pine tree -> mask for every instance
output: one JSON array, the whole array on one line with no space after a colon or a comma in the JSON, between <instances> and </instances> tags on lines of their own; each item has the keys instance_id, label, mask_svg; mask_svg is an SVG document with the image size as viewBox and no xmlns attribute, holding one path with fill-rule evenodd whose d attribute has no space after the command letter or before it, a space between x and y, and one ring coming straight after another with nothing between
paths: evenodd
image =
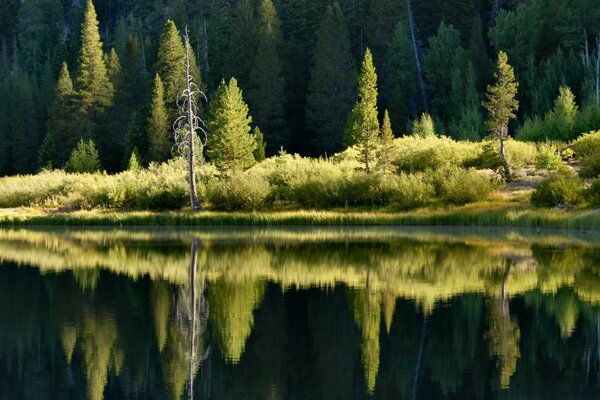
<instances>
[{"instance_id":1,"label":"pine tree","mask_svg":"<svg viewBox=\"0 0 600 400\"><path fill-rule=\"evenodd\" d=\"M37 152L39 148L39 142L37 122L34 117L37 111L34 95L34 83L30 75L22 71L18 76L18 80L15 87L15 94L12 98L12 105L10 109L12 125L11 129L12 143L12 172L20 174L31 173L36 170L37 158Z\"/></svg>"},{"instance_id":2,"label":"pine tree","mask_svg":"<svg viewBox=\"0 0 600 400\"><path fill-rule=\"evenodd\" d=\"M280 40L279 27L279 22L275 8L271 0L262 0L260 6L260 23L258 29L258 46L253 68L250 73L250 89L248 93L248 99L253 112L255 123L264 130L269 154L274 154L282 147L287 148L290 142L290 135L285 118L284 99L284 88L285 84L282 74L282 67L278 52L278 44Z\"/></svg>"},{"instance_id":3,"label":"pine tree","mask_svg":"<svg viewBox=\"0 0 600 400\"><path fill-rule=\"evenodd\" d=\"M154 80L154 85L151 105L150 106L149 115L147 123L148 141L148 161L164 162L170 157L172 145L169 134L170 130L169 119L164 100L164 94L163 85L160 76L156 74Z\"/></svg>"},{"instance_id":4,"label":"pine tree","mask_svg":"<svg viewBox=\"0 0 600 400\"><path fill-rule=\"evenodd\" d=\"M436 36L429 40L430 46L429 51L424 62L425 72L432 101L432 112L434 117L438 120L446 122L457 112L457 106L452 99L459 96L453 95L453 87L462 87L461 78L462 65L464 58L464 50L461 46L459 32L451 26L448 26L442 23L439 28ZM458 76L453 76L455 72L459 72ZM452 84L454 79L455 85Z\"/></svg>"},{"instance_id":5,"label":"pine tree","mask_svg":"<svg viewBox=\"0 0 600 400\"><path fill-rule=\"evenodd\" d=\"M466 82L464 87L462 99L456 101L456 103L461 105L460 113L453 117L451 124L451 131L456 139L476 141L480 139L483 126L483 119L480 108L481 104L480 98L477 92L476 86L475 73L471 63L469 63L467 70Z\"/></svg>"},{"instance_id":6,"label":"pine tree","mask_svg":"<svg viewBox=\"0 0 600 400\"><path fill-rule=\"evenodd\" d=\"M265 160L266 146L267 145L264 140L264 136L261 130L257 127L255 127L252 132L252 136L254 137L255 141L255 149L253 153L255 160L258 162Z\"/></svg>"},{"instance_id":7,"label":"pine tree","mask_svg":"<svg viewBox=\"0 0 600 400\"><path fill-rule=\"evenodd\" d=\"M98 21L92 0L87 0L83 22L81 28L81 49L79 54L77 75L75 81L75 87L77 92L78 104L83 116L87 118L88 122L95 123L98 116L107 108L112 105L114 90L107 69L104 59L98 26Z\"/></svg>"},{"instance_id":8,"label":"pine tree","mask_svg":"<svg viewBox=\"0 0 600 400\"><path fill-rule=\"evenodd\" d=\"M414 120L412 127L412 135L417 137L424 138L433 137L436 135L435 126L433 119L430 114L426 113L422 113L420 118Z\"/></svg>"},{"instance_id":9,"label":"pine tree","mask_svg":"<svg viewBox=\"0 0 600 400\"><path fill-rule=\"evenodd\" d=\"M207 155L219 170L223 171L247 169L255 163L253 154L256 144L254 137L250 134L252 118L249 114L249 109L243 99L242 92L239 88L235 78L231 78L228 85L223 80L214 94L210 104L210 118L207 123L208 131Z\"/></svg>"},{"instance_id":10,"label":"pine tree","mask_svg":"<svg viewBox=\"0 0 600 400\"><path fill-rule=\"evenodd\" d=\"M113 47L110 52L104 56L104 59L107 70L107 73L109 80L112 84L115 91L120 90L121 77L121 73L122 67L117 53Z\"/></svg>"},{"instance_id":11,"label":"pine tree","mask_svg":"<svg viewBox=\"0 0 600 400\"><path fill-rule=\"evenodd\" d=\"M55 92L54 98L49 108L49 116L47 124L47 136L51 137L47 141L60 146L61 151L57 152L55 159L43 159L44 164L52 163L55 167L62 167L67 160L68 156L85 130L76 122L76 110L75 93L72 82L66 62L62 64L57 82Z\"/></svg>"},{"instance_id":12,"label":"pine tree","mask_svg":"<svg viewBox=\"0 0 600 400\"><path fill-rule=\"evenodd\" d=\"M185 84L185 80L181 70L183 68L185 57L185 51L180 33L175 24L172 20L167 20L164 26L160 39L157 60L155 66L155 71L163 82L165 98L169 104L174 103L179 93Z\"/></svg>"},{"instance_id":13,"label":"pine tree","mask_svg":"<svg viewBox=\"0 0 600 400\"><path fill-rule=\"evenodd\" d=\"M359 152L359 158L360 162L364 163L366 170L370 171L372 166L379 140L379 127L377 105L378 92L377 91L377 78L372 55L368 47L365 53L358 80L358 86L359 100L355 105L351 113L346 131L346 135L345 139L347 145L356 145Z\"/></svg>"},{"instance_id":14,"label":"pine tree","mask_svg":"<svg viewBox=\"0 0 600 400\"><path fill-rule=\"evenodd\" d=\"M345 122L342 116L349 115L351 110L356 86L356 67L350 51L349 37L341 9L338 3L334 2L328 8L317 36L317 42L312 59L311 78L308 87L306 110L307 126L315 136L313 142L319 153L334 153L342 149L344 138L344 128Z\"/></svg>"},{"instance_id":15,"label":"pine tree","mask_svg":"<svg viewBox=\"0 0 600 400\"><path fill-rule=\"evenodd\" d=\"M397 149L394 142L394 136L389 115L388 110L385 110L380 135L380 145L379 147L377 165L384 173L394 172L396 168L393 163L397 156Z\"/></svg>"},{"instance_id":16,"label":"pine tree","mask_svg":"<svg viewBox=\"0 0 600 400\"><path fill-rule=\"evenodd\" d=\"M554 103L554 108L550 111L546 117L546 132L550 134L552 139L556 140L569 141L575 139L573 129L579 110L575 100L575 96L569 87L564 86L559 88L559 94Z\"/></svg>"},{"instance_id":17,"label":"pine tree","mask_svg":"<svg viewBox=\"0 0 600 400\"><path fill-rule=\"evenodd\" d=\"M250 74L254 64L255 55L257 50L257 41L259 38L256 33L257 29L254 5L252 0L239 0L233 9L230 23L226 25L229 29L229 40L226 47L228 51L223 55L213 55L224 58L224 63L222 73L217 79L227 78L235 76L241 87L249 87L250 81Z\"/></svg>"},{"instance_id":18,"label":"pine tree","mask_svg":"<svg viewBox=\"0 0 600 400\"><path fill-rule=\"evenodd\" d=\"M165 99L170 118L170 122L174 122L178 112L176 104L176 100L179 95L185 86L185 80L184 76L181 72L185 62L185 48L180 33L175 24L172 20L167 20L163 29L160 40L157 60L155 66L155 71L160 77L163 83ZM191 73L197 85L202 88L200 72L196 64L195 58L192 53L191 62Z\"/></svg>"},{"instance_id":19,"label":"pine tree","mask_svg":"<svg viewBox=\"0 0 600 400\"><path fill-rule=\"evenodd\" d=\"M72 151L69 159L65 166L65 170L68 172L77 173L92 173L100 170L101 166L98 152L92 139L87 140L81 139L74 150Z\"/></svg>"},{"instance_id":20,"label":"pine tree","mask_svg":"<svg viewBox=\"0 0 600 400\"><path fill-rule=\"evenodd\" d=\"M406 127L409 120L410 115L415 115L418 110L416 106L418 102L416 98L418 93L417 84L417 74L411 41L405 26L400 21L396 27L394 36L388 47L386 66L387 75L385 76L384 93L391 115L391 121L393 126L402 128Z\"/></svg>"},{"instance_id":21,"label":"pine tree","mask_svg":"<svg viewBox=\"0 0 600 400\"><path fill-rule=\"evenodd\" d=\"M484 32L481 19L479 16L475 16L471 29L471 35L469 43L468 55L473 66L476 77L476 90L481 93L485 89L489 75L491 75L491 71L492 65L487 53L487 50L484 36Z\"/></svg>"},{"instance_id":22,"label":"pine tree","mask_svg":"<svg viewBox=\"0 0 600 400\"><path fill-rule=\"evenodd\" d=\"M489 113L489 118L486 122L487 129L493 133L495 137L499 142L499 155L502 161L504 169L504 176L506 180L510 180L510 168L505 153L505 141L509 136L509 125L510 120L516 118L516 112L520 104L516 98L519 84L515 80L514 70L508 63L508 58L505 52L500 51L498 55L497 70L494 74L495 81L494 85L488 85L486 96L487 100L482 103Z\"/></svg>"}]
</instances>

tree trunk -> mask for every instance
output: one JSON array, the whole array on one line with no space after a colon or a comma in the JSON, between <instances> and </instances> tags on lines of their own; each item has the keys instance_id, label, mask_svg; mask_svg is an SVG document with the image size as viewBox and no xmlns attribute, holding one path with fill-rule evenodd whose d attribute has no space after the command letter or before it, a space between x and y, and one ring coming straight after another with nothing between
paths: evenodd
<instances>
[{"instance_id":1,"label":"tree trunk","mask_svg":"<svg viewBox=\"0 0 600 400\"><path fill-rule=\"evenodd\" d=\"M186 60L185 67L187 104L187 115L189 134L188 142L189 149L188 166L190 190L190 194L191 208L194 213L202 210L197 194L195 174L195 151L194 147L195 125L194 121L196 119L194 114L190 70L190 47L188 31L186 26L185 36L186 52Z\"/></svg>"},{"instance_id":2,"label":"tree trunk","mask_svg":"<svg viewBox=\"0 0 600 400\"><path fill-rule=\"evenodd\" d=\"M427 109L427 97L425 89L425 84L423 74L423 70L419 53L418 45L418 41L416 31L416 27L413 16L412 12L411 1L407 0L407 11L409 27L410 32L417 73L417 77L421 99L423 109Z\"/></svg>"}]
</instances>

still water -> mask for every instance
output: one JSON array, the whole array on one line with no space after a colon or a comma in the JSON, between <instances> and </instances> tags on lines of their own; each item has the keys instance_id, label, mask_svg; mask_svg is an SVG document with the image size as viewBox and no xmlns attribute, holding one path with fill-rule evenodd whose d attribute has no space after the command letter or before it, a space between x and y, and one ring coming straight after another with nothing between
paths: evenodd
<instances>
[{"instance_id":1,"label":"still water","mask_svg":"<svg viewBox=\"0 0 600 400\"><path fill-rule=\"evenodd\" d=\"M588 233L447 229L289 229L156 230L90 229L84 230L0 229L0 399L514 399L600 399L600 233Z\"/></svg>"}]
</instances>

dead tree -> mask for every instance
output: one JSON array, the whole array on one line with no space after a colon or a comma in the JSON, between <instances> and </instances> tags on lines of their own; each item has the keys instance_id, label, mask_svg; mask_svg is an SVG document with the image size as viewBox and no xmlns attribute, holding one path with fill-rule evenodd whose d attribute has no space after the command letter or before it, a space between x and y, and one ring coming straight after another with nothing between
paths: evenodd
<instances>
[{"instance_id":1,"label":"dead tree","mask_svg":"<svg viewBox=\"0 0 600 400\"><path fill-rule=\"evenodd\" d=\"M586 32L585 41L581 55L583 65L590 74L590 76L595 104L600 104L600 34L597 35L594 42L595 48L591 54L590 51Z\"/></svg>"},{"instance_id":2,"label":"dead tree","mask_svg":"<svg viewBox=\"0 0 600 400\"><path fill-rule=\"evenodd\" d=\"M205 95L196 84L190 71L191 63L191 49L190 45L188 28L186 25L185 30L185 59L184 70L186 86L177 99L177 105L180 111L180 115L177 119L174 124L175 145L174 152L186 159L188 166L188 174L190 189L190 194L191 208L193 212L202 211L202 206L197 195L195 172L196 156L203 163L203 150L206 143L207 135L204 122L199 116L199 109L197 101L197 96L206 99Z\"/></svg>"},{"instance_id":3,"label":"dead tree","mask_svg":"<svg viewBox=\"0 0 600 400\"><path fill-rule=\"evenodd\" d=\"M412 11L411 1L409 0L407 2L407 12L409 28L410 33L413 52L417 74L417 78L421 101L423 109L427 110L427 96L425 86L425 81L424 81L422 64L417 35L417 30Z\"/></svg>"}]
</instances>

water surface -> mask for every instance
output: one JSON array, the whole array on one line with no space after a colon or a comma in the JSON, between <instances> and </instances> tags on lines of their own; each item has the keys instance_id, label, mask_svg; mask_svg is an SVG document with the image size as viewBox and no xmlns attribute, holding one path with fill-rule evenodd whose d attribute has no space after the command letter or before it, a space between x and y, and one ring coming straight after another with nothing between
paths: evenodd
<instances>
[{"instance_id":1,"label":"water surface","mask_svg":"<svg viewBox=\"0 0 600 400\"><path fill-rule=\"evenodd\" d=\"M600 397L600 237L599 233L484 229L312 228L183 230L165 229L10 229L0 230L0 399L549 399L591 399Z\"/></svg>"}]
</instances>

